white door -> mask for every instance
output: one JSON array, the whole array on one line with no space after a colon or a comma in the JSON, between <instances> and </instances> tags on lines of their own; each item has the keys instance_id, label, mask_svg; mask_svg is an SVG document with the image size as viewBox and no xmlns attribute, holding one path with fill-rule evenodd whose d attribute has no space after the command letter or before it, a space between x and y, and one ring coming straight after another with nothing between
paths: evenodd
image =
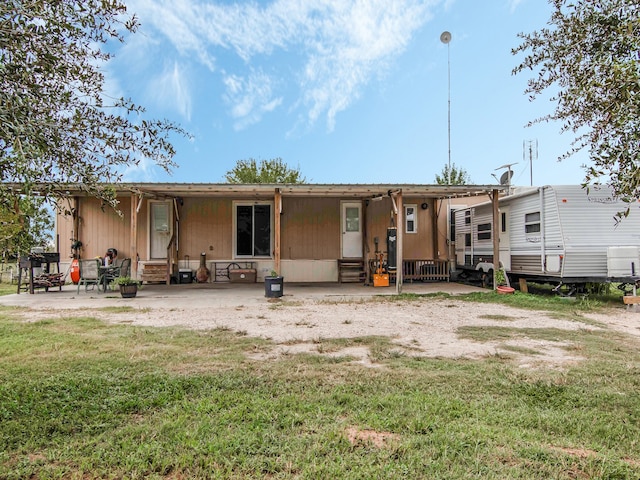
<instances>
[{"instance_id":1,"label":"white door","mask_svg":"<svg viewBox=\"0 0 640 480\"><path fill-rule=\"evenodd\" d=\"M150 243L150 259L167 259L167 249L171 236L171 204L167 202L150 202L150 217L149 221Z\"/></svg>"},{"instance_id":2,"label":"white door","mask_svg":"<svg viewBox=\"0 0 640 480\"><path fill-rule=\"evenodd\" d=\"M341 223L342 229L342 258L362 258L362 244L363 238L361 214L362 204L359 202L342 202L342 219Z\"/></svg>"},{"instance_id":3,"label":"white door","mask_svg":"<svg viewBox=\"0 0 640 480\"><path fill-rule=\"evenodd\" d=\"M500 221L499 230L499 259L506 271L509 271L511 267L510 262L511 257L510 254L510 238L509 231L510 225L509 208L505 206L500 208L500 212L499 217Z\"/></svg>"}]
</instances>

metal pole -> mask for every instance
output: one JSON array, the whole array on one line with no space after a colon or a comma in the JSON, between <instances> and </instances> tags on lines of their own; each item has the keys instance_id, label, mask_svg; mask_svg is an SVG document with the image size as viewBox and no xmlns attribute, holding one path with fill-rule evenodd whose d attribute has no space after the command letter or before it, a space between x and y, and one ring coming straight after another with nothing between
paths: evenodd
<instances>
[{"instance_id":1,"label":"metal pole","mask_svg":"<svg viewBox=\"0 0 640 480\"><path fill-rule=\"evenodd\" d=\"M451 186L451 109L450 80L451 76L450 71L450 49L449 44L452 37L450 32L446 31L441 34L440 38L441 42L447 45L447 57L448 67L447 71L448 75L448 174L447 183Z\"/></svg>"}]
</instances>

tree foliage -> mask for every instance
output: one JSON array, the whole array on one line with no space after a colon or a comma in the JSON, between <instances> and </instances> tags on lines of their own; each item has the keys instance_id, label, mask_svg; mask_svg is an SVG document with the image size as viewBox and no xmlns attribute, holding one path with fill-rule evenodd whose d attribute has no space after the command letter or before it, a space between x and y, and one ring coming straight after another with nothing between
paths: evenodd
<instances>
[{"instance_id":1,"label":"tree foliage","mask_svg":"<svg viewBox=\"0 0 640 480\"><path fill-rule=\"evenodd\" d=\"M15 204L10 209L0 205L0 250L3 261L25 255L32 251L34 247L46 247L52 240L51 234L54 224L51 212L46 208L45 199L41 197L18 196Z\"/></svg>"},{"instance_id":2,"label":"tree foliage","mask_svg":"<svg viewBox=\"0 0 640 480\"><path fill-rule=\"evenodd\" d=\"M456 167L455 163L453 163L450 168L448 164L445 164L440 175L436 174L435 179L436 184L443 185L466 185L471 183L471 179L465 169Z\"/></svg>"},{"instance_id":3,"label":"tree foliage","mask_svg":"<svg viewBox=\"0 0 640 480\"><path fill-rule=\"evenodd\" d=\"M228 183L257 183L280 184L299 184L306 183L306 178L302 176L299 167L295 169L290 168L281 158L277 158L268 160L262 160L258 163L255 159L251 158L247 160L238 160L234 168L225 174L225 178Z\"/></svg>"},{"instance_id":4,"label":"tree foliage","mask_svg":"<svg viewBox=\"0 0 640 480\"><path fill-rule=\"evenodd\" d=\"M6 184L16 183L21 185L21 192L29 195L37 184L38 192L49 198L68 182L78 184L89 193L114 206L116 202L112 189L105 189L101 182L119 182L123 167L138 164L144 158L149 158L167 171L174 167L173 158L175 151L168 138L175 133L186 134L181 128L166 120L159 121L145 118L143 108L133 103L130 99L109 97L105 91L105 77L101 69L112 56L107 50L111 42L124 42L124 34L135 32L138 24L135 16L128 16L124 3L119 0L83 0L43 1L3 0L0 4L0 182L0 199L6 209L14 202L15 191Z\"/></svg>"},{"instance_id":5,"label":"tree foliage","mask_svg":"<svg viewBox=\"0 0 640 480\"><path fill-rule=\"evenodd\" d=\"M554 10L548 27L530 34L520 34L523 43L511 52L515 54L526 53L523 62L513 70L515 74L529 69L537 73L528 81L527 93L532 100L553 87L557 92L552 100L556 105L554 112L536 120L531 123L555 120L562 122L562 132L569 131L576 135L571 147L560 159L566 158L583 149L588 149L591 164L586 166L585 184L610 184L618 196L627 200L640 198L640 2L625 0L550 0Z\"/></svg>"}]
</instances>

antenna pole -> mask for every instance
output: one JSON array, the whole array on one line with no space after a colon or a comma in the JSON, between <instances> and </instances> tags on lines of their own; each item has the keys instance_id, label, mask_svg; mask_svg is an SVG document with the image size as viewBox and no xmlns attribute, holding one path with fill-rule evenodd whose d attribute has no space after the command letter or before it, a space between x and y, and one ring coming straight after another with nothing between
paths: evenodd
<instances>
[{"instance_id":1,"label":"antenna pole","mask_svg":"<svg viewBox=\"0 0 640 480\"><path fill-rule=\"evenodd\" d=\"M451 85L450 78L451 80L450 67L450 49L449 44L452 37L449 31L444 31L440 37L441 42L447 45L447 67L448 89L448 174L447 183L451 186L451 93Z\"/></svg>"},{"instance_id":2,"label":"antenna pole","mask_svg":"<svg viewBox=\"0 0 640 480\"><path fill-rule=\"evenodd\" d=\"M451 184L451 123L451 98L450 91L451 93L450 78L450 49L449 42L447 42L448 71L448 167L449 175L448 183Z\"/></svg>"}]
</instances>

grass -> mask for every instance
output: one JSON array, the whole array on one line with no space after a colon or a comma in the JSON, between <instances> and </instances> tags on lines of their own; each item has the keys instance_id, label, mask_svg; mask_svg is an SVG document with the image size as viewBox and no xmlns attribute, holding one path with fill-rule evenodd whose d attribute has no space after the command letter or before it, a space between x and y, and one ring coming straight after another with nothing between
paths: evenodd
<instances>
[{"instance_id":1,"label":"grass","mask_svg":"<svg viewBox=\"0 0 640 480\"><path fill-rule=\"evenodd\" d=\"M312 479L319 478L503 478L639 478L640 474L640 352L636 339L605 331L516 330L505 326L460 331L460 335L480 341L505 340L519 335L574 344L586 360L561 370L524 370L497 356L475 361L415 358L397 352L388 338L321 339L325 351L360 345L368 346L382 368L371 368L314 354L286 355L270 361L250 361L250 354L271 349L271 343L222 328L204 332L104 324L91 318L45 320L28 324L6 309L0 316L0 478L122 478L143 479L226 478ZM386 438L382 444L367 439L376 436ZM367 433L354 441L352 431Z\"/></svg>"}]
</instances>

